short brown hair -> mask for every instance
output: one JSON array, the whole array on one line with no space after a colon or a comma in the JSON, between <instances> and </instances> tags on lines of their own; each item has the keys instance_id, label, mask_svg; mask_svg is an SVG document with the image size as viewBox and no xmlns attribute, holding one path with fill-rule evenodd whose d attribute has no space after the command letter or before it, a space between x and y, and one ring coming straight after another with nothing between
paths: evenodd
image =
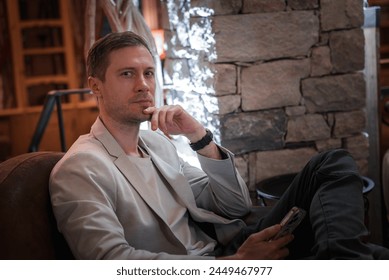
<instances>
[{"instance_id":1,"label":"short brown hair","mask_svg":"<svg viewBox=\"0 0 389 280\"><path fill-rule=\"evenodd\" d=\"M109 55L112 51L127 47L140 46L144 46L150 53L154 57L147 42L144 38L131 31L125 31L123 32L118 32L110 33L96 41L91 48L88 53L87 60L87 72L88 76L96 77L103 81L104 81L105 77L105 73L109 63L108 59Z\"/></svg>"}]
</instances>

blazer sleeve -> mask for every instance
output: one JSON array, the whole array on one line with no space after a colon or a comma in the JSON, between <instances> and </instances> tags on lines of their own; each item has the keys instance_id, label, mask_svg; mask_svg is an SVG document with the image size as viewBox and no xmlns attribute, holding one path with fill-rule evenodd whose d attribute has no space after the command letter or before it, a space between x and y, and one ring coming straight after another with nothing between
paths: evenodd
<instances>
[{"instance_id":1,"label":"blazer sleeve","mask_svg":"<svg viewBox=\"0 0 389 280\"><path fill-rule=\"evenodd\" d=\"M172 141L165 136L159 133L148 131L144 131L143 141L147 142L148 147L157 153L160 158L183 174L189 183L195 199L197 207L209 210L221 216L231 219L240 218L248 214L251 209L251 201L247 185L241 177L235 166L233 153L223 147L219 146L220 151L225 154L226 159L220 160L216 160L204 157L197 153L201 167L201 169L191 165L183 160L179 158L176 147Z\"/></svg>"},{"instance_id":2,"label":"blazer sleeve","mask_svg":"<svg viewBox=\"0 0 389 280\"><path fill-rule=\"evenodd\" d=\"M138 250L130 246L125 238L123 228L115 213L116 204L115 176L112 168L108 168L107 159L97 153L84 153L80 152L66 157L57 164L52 172L50 180L50 192L53 210L57 221L58 227L67 241L74 255L78 259L175 259L204 259L213 257L178 255L173 255L165 253L155 253L144 250Z\"/></svg>"},{"instance_id":3,"label":"blazer sleeve","mask_svg":"<svg viewBox=\"0 0 389 280\"><path fill-rule=\"evenodd\" d=\"M222 216L229 218L240 218L249 213L252 205L247 185L246 184L235 167L234 156L231 152L224 148L219 146L219 148L228 158L221 160L209 159L198 154L199 161L201 165L202 170L192 167L188 163L184 163L184 173L190 184L196 200L197 206L203 208L210 210Z\"/></svg>"}]
</instances>

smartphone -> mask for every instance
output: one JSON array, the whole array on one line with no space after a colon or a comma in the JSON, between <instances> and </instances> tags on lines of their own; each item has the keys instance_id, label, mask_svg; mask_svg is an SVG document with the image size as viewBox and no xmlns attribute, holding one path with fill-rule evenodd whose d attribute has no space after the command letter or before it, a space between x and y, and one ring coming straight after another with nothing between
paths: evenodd
<instances>
[{"instance_id":1,"label":"smartphone","mask_svg":"<svg viewBox=\"0 0 389 280\"><path fill-rule=\"evenodd\" d=\"M297 207L293 207L285 216L280 223L282 227L280 231L278 232L274 238L271 238L274 240L279 238L287 234L292 233L295 229L301 222L305 216L307 212L303 209Z\"/></svg>"}]
</instances>

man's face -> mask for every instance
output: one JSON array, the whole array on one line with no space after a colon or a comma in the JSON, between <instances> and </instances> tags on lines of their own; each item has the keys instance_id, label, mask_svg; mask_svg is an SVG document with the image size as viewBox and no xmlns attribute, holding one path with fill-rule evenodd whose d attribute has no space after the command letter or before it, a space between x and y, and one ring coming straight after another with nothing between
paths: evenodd
<instances>
[{"instance_id":1,"label":"man's face","mask_svg":"<svg viewBox=\"0 0 389 280\"><path fill-rule=\"evenodd\" d=\"M109 62L106 70L104 82L96 78L93 78L99 91L93 91L99 96L99 105L100 115L103 120L111 119L119 125L138 124L149 119L151 116L143 114L143 110L154 105L155 83L155 70L153 58L147 49L142 46L136 46L132 47L126 47L112 52L109 56Z\"/></svg>"}]
</instances>

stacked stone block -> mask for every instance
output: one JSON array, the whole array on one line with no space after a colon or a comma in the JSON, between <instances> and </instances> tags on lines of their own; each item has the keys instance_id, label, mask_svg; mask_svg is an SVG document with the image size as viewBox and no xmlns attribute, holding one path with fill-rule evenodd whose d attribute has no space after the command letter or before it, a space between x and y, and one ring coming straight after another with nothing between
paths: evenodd
<instances>
[{"instance_id":1,"label":"stacked stone block","mask_svg":"<svg viewBox=\"0 0 389 280\"><path fill-rule=\"evenodd\" d=\"M163 0L167 18L165 22L168 46L165 64L165 82L168 87L167 95L170 102L182 104L207 126L216 131L217 140L236 154L238 167L252 189L261 180L278 175L297 172L315 153L334 148L347 148L355 158L363 174L367 172L368 148L367 136L364 132L366 126L364 62L363 0L190 0Z\"/></svg>"}]
</instances>

